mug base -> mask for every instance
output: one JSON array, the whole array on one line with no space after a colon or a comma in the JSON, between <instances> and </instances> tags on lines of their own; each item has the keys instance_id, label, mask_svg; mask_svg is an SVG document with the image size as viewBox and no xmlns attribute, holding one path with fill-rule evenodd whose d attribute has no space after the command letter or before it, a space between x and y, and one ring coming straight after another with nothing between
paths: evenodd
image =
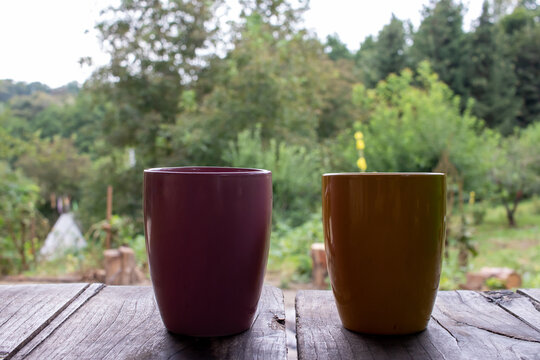
<instances>
[{"instance_id":1,"label":"mug base","mask_svg":"<svg viewBox=\"0 0 540 360\"><path fill-rule=\"evenodd\" d=\"M224 337L230 336L237 335L246 331L252 327L250 327L237 330L225 331L221 332L217 331L203 332L202 333L196 332L176 331L172 329L167 329L170 335L177 336L194 337L201 338Z\"/></svg>"},{"instance_id":2,"label":"mug base","mask_svg":"<svg viewBox=\"0 0 540 360\"><path fill-rule=\"evenodd\" d=\"M249 322L250 323L245 323L241 326L231 326L215 327L212 329L194 329L178 328L176 329L165 326L168 332L173 335L178 336L194 337L201 338L224 337L230 336L237 335L244 332L249 330L253 325L257 316L253 316Z\"/></svg>"},{"instance_id":3,"label":"mug base","mask_svg":"<svg viewBox=\"0 0 540 360\"><path fill-rule=\"evenodd\" d=\"M379 329L363 328L354 328L343 325L343 327L347 330L358 334L367 335L393 336L399 336L412 335L420 333L426 330L427 326L422 328L400 329L396 328L388 329L383 329L377 328Z\"/></svg>"}]
</instances>

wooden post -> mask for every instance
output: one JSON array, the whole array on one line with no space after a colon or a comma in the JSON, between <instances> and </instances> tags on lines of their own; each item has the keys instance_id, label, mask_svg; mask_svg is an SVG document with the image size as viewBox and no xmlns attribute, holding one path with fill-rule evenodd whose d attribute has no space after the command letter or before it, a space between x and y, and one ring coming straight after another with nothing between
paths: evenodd
<instances>
[{"instance_id":1,"label":"wooden post","mask_svg":"<svg viewBox=\"0 0 540 360\"><path fill-rule=\"evenodd\" d=\"M132 285L135 281L135 270L136 264L134 250L128 247L120 246L118 250L119 250L121 259L121 263L122 267L120 278L120 285Z\"/></svg>"},{"instance_id":2,"label":"wooden post","mask_svg":"<svg viewBox=\"0 0 540 360\"><path fill-rule=\"evenodd\" d=\"M121 285L122 263L122 255L119 250L115 249L109 249L104 251L104 255L105 277L105 283L111 285Z\"/></svg>"},{"instance_id":3,"label":"wooden post","mask_svg":"<svg viewBox=\"0 0 540 360\"><path fill-rule=\"evenodd\" d=\"M325 280L328 273L324 243L315 243L311 245L312 271L313 283L317 288L322 289L328 288Z\"/></svg>"},{"instance_id":4,"label":"wooden post","mask_svg":"<svg viewBox=\"0 0 540 360\"><path fill-rule=\"evenodd\" d=\"M108 185L107 190L107 210L106 217L108 226L106 230L107 231L106 240L106 249L110 249L111 243L111 229L112 207L112 201L113 187L110 185Z\"/></svg>"}]
</instances>

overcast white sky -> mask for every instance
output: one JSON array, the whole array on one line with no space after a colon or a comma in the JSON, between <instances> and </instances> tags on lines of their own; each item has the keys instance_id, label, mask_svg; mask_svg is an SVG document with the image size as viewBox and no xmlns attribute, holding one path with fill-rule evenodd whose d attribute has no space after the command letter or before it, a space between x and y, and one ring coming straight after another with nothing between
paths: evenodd
<instances>
[{"instance_id":1,"label":"overcast white sky","mask_svg":"<svg viewBox=\"0 0 540 360\"><path fill-rule=\"evenodd\" d=\"M101 51L94 25L99 16L100 10L111 4L114 0L0 0L0 79L10 79L27 82L38 81L53 87L57 87L72 81L84 82L94 69L87 66L81 68L78 61L81 57L92 56L95 65L106 64L108 57ZM337 33L350 49L356 50L364 38L371 34L376 35L381 28L389 22L392 13L402 20L410 19L416 28L420 24L422 6L428 4L430 0L311 0L311 8L305 15L305 26L316 32L322 40L329 34ZM470 28L471 22L479 16L483 0L463 0L464 4L468 7L464 22L466 30Z\"/></svg>"}]
</instances>

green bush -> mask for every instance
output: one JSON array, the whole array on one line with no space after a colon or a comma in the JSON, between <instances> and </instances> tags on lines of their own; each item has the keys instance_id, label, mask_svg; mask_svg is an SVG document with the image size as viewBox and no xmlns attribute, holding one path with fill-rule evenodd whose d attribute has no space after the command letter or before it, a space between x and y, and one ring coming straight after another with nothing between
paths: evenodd
<instances>
[{"instance_id":1,"label":"green bush","mask_svg":"<svg viewBox=\"0 0 540 360\"><path fill-rule=\"evenodd\" d=\"M239 167L251 167L268 169L272 171L273 194L273 224L286 223L293 227L304 223L318 206L321 200L321 179L322 169L320 151L296 145L289 145L274 139L263 145L259 125L253 131L246 130L238 134L237 141L230 143L223 156L224 160L232 166Z\"/></svg>"},{"instance_id":2,"label":"green bush","mask_svg":"<svg viewBox=\"0 0 540 360\"><path fill-rule=\"evenodd\" d=\"M531 208L534 214L540 214L540 196L536 195L534 195L531 199Z\"/></svg>"},{"instance_id":3,"label":"green bush","mask_svg":"<svg viewBox=\"0 0 540 360\"><path fill-rule=\"evenodd\" d=\"M37 209L40 199L40 188L31 180L18 171L14 171L6 162L0 162L0 274L17 273L27 270L36 262L38 249L41 242L45 237L49 229L48 222Z\"/></svg>"},{"instance_id":4,"label":"green bush","mask_svg":"<svg viewBox=\"0 0 540 360\"><path fill-rule=\"evenodd\" d=\"M324 241L323 230L320 211L311 215L307 221L301 225L296 227L290 227L287 223L281 222L277 223L271 237L271 243L268 267L270 271L278 272L282 278L283 284L291 280L297 282L305 282L309 281L311 275L312 263L310 252L310 247L312 243Z\"/></svg>"},{"instance_id":5,"label":"green bush","mask_svg":"<svg viewBox=\"0 0 540 360\"><path fill-rule=\"evenodd\" d=\"M483 223L486 215L487 211L485 204L481 203L476 203L470 207L472 207L471 211L473 218L473 224L475 225L479 225Z\"/></svg>"},{"instance_id":6,"label":"green bush","mask_svg":"<svg viewBox=\"0 0 540 360\"><path fill-rule=\"evenodd\" d=\"M111 219L111 248L117 248L120 246L128 246L134 250L137 265L147 269L147 260L145 244L145 239L138 224L132 218L124 216L113 215ZM106 219L96 223L90 227L85 237L90 244L86 253L87 256L96 258L93 262L97 265L102 257L102 252L105 248L105 244L107 233L105 229Z\"/></svg>"},{"instance_id":7,"label":"green bush","mask_svg":"<svg viewBox=\"0 0 540 360\"><path fill-rule=\"evenodd\" d=\"M474 189L480 193L485 191L489 184L488 172L491 165L492 152L499 137L488 129L484 129L483 121L472 116L468 108L463 113L460 108L460 100L447 85L440 81L427 62L422 62L418 68L416 77L410 69L403 70L400 75L391 74L386 80L379 82L375 89L367 89L360 84L356 86L353 92L353 102L365 114L354 128L344 132L338 140L333 153L343 159L332 159L339 171L357 171L355 166L358 155L354 145L354 131L363 131L365 146L364 152L367 163L367 171L400 171L404 172L433 171L445 155L449 161L454 166L464 182L465 189Z\"/></svg>"},{"instance_id":8,"label":"green bush","mask_svg":"<svg viewBox=\"0 0 540 360\"><path fill-rule=\"evenodd\" d=\"M439 287L440 290L453 290L459 288L459 285L465 283L465 273L459 264L458 257L458 253L457 249L452 248L448 250L449 256L443 259L441 275Z\"/></svg>"}]
</instances>

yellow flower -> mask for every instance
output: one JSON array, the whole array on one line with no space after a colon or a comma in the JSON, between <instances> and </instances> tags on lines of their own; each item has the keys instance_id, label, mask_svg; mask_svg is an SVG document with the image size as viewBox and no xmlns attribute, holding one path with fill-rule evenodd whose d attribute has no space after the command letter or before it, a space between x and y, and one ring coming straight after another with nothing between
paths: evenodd
<instances>
[{"instance_id":1,"label":"yellow flower","mask_svg":"<svg viewBox=\"0 0 540 360\"><path fill-rule=\"evenodd\" d=\"M356 141L356 149L358 150L362 150L366 147L365 146L364 140L360 139Z\"/></svg>"},{"instance_id":2,"label":"yellow flower","mask_svg":"<svg viewBox=\"0 0 540 360\"><path fill-rule=\"evenodd\" d=\"M357 131L354 135L355 139L358 140L362 139L363 137L363 133L361 131Z\"/></svg>"},{"instance_id":3,"label":"yellow flower","mask_svg":"<svg viewBox=\"0 0 540 360\"><path fill-rule=\"evenodd\" d=\"M475 192L473 191L472 190L469 194L469 204L472 205L475 203Z\"/></svg>"},{"instance_id":4,"label":"yellow flower","mask_svg":"<svg viewBox=\"0 0 540 360\"><path fill-rule=\"evenodd\" d=\"M367 165L366 161L364 157L360 157L357 162L357 165L359 169L363 172L367 169Z\"/></svg>"}]
</instances>

